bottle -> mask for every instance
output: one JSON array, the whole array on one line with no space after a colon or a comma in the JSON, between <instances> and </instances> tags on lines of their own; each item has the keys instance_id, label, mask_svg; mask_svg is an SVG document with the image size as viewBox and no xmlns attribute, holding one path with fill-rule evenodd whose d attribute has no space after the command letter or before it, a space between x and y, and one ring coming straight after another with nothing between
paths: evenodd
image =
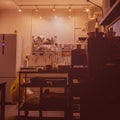
<instances>
[{"instance_id":1,"label":"bottle","mask_svg":"<svg viewBox=\"0 0 120 120\"><path fill-rule=\"evenodd\" d=\"M98 19L96 17L95 28L95 37L99 36L98 35L99 30L99 26Z\"/></svg>"},{"instance_id":2,"label":"bottle","mask_svg":"<svg viewBox=\"0 0 120 120\"><path fill-rule=\"evenodd\" d=\"M17 34L17 30L16 31L15 29L14 34Z\"/></svg>"},{"instance_id":3,"label":"bottle","mask_svg":"<svg viewBox=\"0 0 120 120\"><path fill-rule=\"evenodd\" d=\"M28 56L25 56L24 63L24 67L28 67L28 61L29 63L28 59L29 60Z\"/></svg>"}]
</instances>

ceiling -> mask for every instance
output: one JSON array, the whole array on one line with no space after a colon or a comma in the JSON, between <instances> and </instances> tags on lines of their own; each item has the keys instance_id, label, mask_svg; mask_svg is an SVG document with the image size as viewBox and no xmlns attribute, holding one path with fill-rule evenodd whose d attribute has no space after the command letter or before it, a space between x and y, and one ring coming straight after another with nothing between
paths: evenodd
<instances>
[{"instance_id":1,"label":"ceiling","mask_svg":"<svg viewBox=\"0 0 120 120\"><path fill-rule=\"evenodd\" d=\"M52 5L56 4L54 5L61 5L59 4L66 5L72 5L70 4L74 5L79 5L80 8L81 5L82 7L87 6L94 6L88 2L86 1L88 0L0 0L0 9L4 9L2 10L9 9L16 9L19 7L17 6L24 5L48 5L48 4ZM96 4L100 6L102 6L102 1L104 0L89 0ZM47 7L49 6L45 6L43 7ZM78 6L75 6L77 7L78 7Z\"/></svg>"}]
</instances>

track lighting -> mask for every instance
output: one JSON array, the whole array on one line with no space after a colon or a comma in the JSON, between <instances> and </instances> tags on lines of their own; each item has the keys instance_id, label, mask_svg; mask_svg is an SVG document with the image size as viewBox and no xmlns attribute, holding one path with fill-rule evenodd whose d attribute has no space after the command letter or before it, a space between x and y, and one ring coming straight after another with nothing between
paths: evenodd
<instances>
[{"instance_id":1,"label":"track lighting","mask_svg":"<svg viewBox=\"0 0 120 120\"><path fill-rule=\"evenodd\" d=\"M56 11L56 7L66 7L67 6L68 7L68 11L71 12L72 10L71 6L74 7L87 7L90 5L88 4L26 4L28 5L24 4L21 4L17 6L19 7L18 12L22 12L22 7L25 7L23 8L28 7L26 8L30 7L28 8L33 9L34 6L35 8L34 12L35 10L35 12L39 12L39 7L48 8L51 6L52 7L52 11L55 12Z\"/></svg>"}]
</instances>

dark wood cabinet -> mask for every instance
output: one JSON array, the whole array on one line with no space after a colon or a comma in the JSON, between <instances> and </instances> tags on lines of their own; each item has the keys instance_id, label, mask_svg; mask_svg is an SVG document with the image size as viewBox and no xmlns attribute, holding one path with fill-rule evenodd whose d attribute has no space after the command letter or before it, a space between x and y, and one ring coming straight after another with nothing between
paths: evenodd
<instances>
[{"instance_id":1,"label":"dark wood cabinet","mask_svg":"<svg viewBox=\"0 0 120 120\"><path fill-rule=\"evenodd\" d=\"M95 120L105 120L109 119L110 120L117 119L119 118L119 114L120 100L119 102L120 94L119 95L120 87L119 88L120 80L120 75L119 77L120 71L120 57L119 46L120 40L118 37L114 38L110 38L98 37L90 37L92 38L88 38L88 79L85 79L83 82L85 86L83 88L84 94L85 95L81 96L81 102L82 100L80 107L81 105L81 120L86 120L90 119Z\"/></svg>"},{"instance_id":2,"label":"dark wood cabinet","mask_svg":"<svg viewBox=\"0 0 120 120\"><path fill-rule=\"evenodd\" d=\"M88 47L87 45L88 50L87 48L88 52L88 69L90 77L94 79L96 77L101 76L104 71L104 68L106 63L108 51L108 48L107 39L103 37L99 36L97 37L90 37L87 39Z\"/></svg>"}]
</instances>

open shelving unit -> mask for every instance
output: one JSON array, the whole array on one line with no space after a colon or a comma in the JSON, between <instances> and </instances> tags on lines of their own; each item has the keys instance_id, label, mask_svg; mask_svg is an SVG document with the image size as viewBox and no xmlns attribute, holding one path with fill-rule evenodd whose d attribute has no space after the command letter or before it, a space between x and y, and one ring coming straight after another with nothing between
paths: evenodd
<instances>
[{"instance_id":1,"label":"open shelving unit","mask_svg":"<svg viewBox=\"0 0 120 120\"><path fill-rule=\"evenodd\" d=\"M20 71L19 74L19 94L18 111L18 116L19 118L24 117L25 119L29 119L31 118L29 115L29 111L38 111L39 113L38 119L55 119L56 117L52 116L54 117L44 116L43 113L45 111L63 111L64 113L64 115L56 118L59 120L60 119L64 119L66 120L67 114L67 110L68 106L67 101L67 77L55 77L57 76L51 77L52 76L48 77L48 75L46 78L46 73L48 72L42 73L43 74L45 75L41 77L41 73L42 72L34 71ZM29 88L36 89L37 87L37 96L34 95L35 99L33 97L30 101L28 94L27 96L27 89ZM24 91L24 95L23 95L21 91ZM59 91L59 89L62 89L62 91ZM24 112L24 115L20 113ZM23 81L24 79L24 83ZM32 101L33 99L33 103Z\"/></svg>"}]
</instances>

